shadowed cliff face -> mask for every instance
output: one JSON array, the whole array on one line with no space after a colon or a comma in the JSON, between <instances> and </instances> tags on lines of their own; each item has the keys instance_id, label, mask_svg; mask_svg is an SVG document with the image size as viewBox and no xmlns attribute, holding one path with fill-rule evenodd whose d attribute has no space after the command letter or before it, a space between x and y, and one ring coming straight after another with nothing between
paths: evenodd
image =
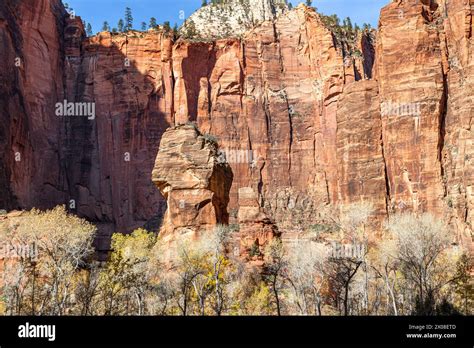
<instances>
[{"instance_id":1,"label":"shadowed cliff face","mask_svg":"<svg viewBox=\"0 0 474 348\"><path fill-rule=\"evenodd\" d=\"M126 231L139 226L164 211L165 201L151 181L151 173L162 135L168 127L195 121L201 132L216 135L234 175L228 208L231 223L238 222L246 192L252 197L251 207L257 215L264 211L278 223L279 216L295 214L295 209L315 211L317 204L349 203L365 200L373 202L379 218L404 210L429 211L448 220L466 243L470 243L472 230L474 140L471 127L473 114L473 0L405 2L390 3L382 10L376 43L364 36L358 46L363 57L347 59L335 44L333 36L313 10L302 5L248 31L242 40L226 39L213 42L173 41L158 31L111 36L108 32L86 39L79 19L69 19L58 1L35 0L21 1L8 0L0 5L0 58L10 63L0 69L0 108L3 120L0 126L0 203L8 209L37 207L44 208L75 201L77 213L101 225L104 237L115 230ZM54 103L65 100L95 103L96 119L55 116ZM12 63L18 55L24 63L19 68ZM22 153L21 162L14 161L17 152Z\"/></svg>"},{"instance_id":2,"label":"shadowed cliff face","mask_svg":"<svg viewBox=\"0 0 474 348\"><path fill-rule=\"evenodd\" d=\"M63 80L64 74L64 65L62 59L63 41L61 35L63 28L62 19L66 13L58 1L3 1L0 5L0 57L2 61L0 76L0 108L2 120L0 127L0 180L1 204L8 209L30 207L34 206L45 207L54 202L65 199L65 195L59 190L61 166L58 152L60 145L58 136L59 120L53 117L44 117L49 114L54 115L54 103L64 96Z\"/></svg>"},{"instance_id":3,"label":"shadowed cliff face","mask_svg":"<svg viewBox=\"0 0 474 348\"><path fill-rule=\"evenodd\" d=\"M78 49L79 55L66 56L67 76L67 99L71 101L94 101L96 116L94 120L83 118L65 118L63 137L66 151L67 181L74 184L69 187L70 196L77 198L77 210L79 214L102 225L105 235L117 231L126 232L141 226L157 215L162 215L167 206L151 180L151 173L162 134L172 123L173 103L172 99L173 81L169 51L171 47L170 40L161 34L143 36L139 33L122 36L112 36L107 32L83 41Z\"/></svg>"},{"instance_id":4,"label":"shadowed cliff face","mask_svg":"<svg viewBox=\"0 0 474 348\"><path fill-rule=\"evenodd\" d=\"M172 98L165 99L165 90L172 91L171 63L162 52L170 49L169 40L159 35L149 36L143 40L137 37L113 37L109 34L86 40L80 17L70 18L59 1L40 1L8 1L0 6L0 28L2 61L6 62L0 76L2 121L1 126L1 163L0 178L1 208L10 209L50 208L62 203L71 211L99 225L98 249L104 250L108 248L110 233L117 231L127 231L141 226L156 215L162 215L166 208L164 200L149 178L162 134L171 124ZM93 106L94 116L57 116L56 105L64 102L85 104Z\"/></svg>"}]
</instances>

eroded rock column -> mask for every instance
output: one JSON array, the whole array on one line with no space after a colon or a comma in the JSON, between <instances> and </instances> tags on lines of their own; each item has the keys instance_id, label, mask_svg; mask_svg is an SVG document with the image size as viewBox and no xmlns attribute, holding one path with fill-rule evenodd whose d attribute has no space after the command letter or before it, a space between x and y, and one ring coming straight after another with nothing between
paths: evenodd
<instances>
[{"instance_id":1,"label":"eroded rock column","mask_svg":"<svg viewBox=\"0 0 474 348\"><path fill-rule=\"evenodd\" d=\"M161 238L165 241L173 241L179 237L192 238L197 238L200 234L213 228L218 224L227 224L229 216L227 210L227 205L229 201L229 193L233 178L232 172L228 164L221 160L219 156L217 143L210 137L202 135L194 125L188 124L170 128L164 133L161 142L152 175L152 180L167 201L167 208L160 233Z\"/></svg>"}]
</instances>

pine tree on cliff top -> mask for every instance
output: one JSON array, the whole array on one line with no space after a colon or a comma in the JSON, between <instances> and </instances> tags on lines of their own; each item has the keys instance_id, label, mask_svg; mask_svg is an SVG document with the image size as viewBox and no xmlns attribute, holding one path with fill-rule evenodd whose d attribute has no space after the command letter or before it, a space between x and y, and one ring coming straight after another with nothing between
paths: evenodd
<instances>
[{"instance_id":1,"label":"pine tree on cliff top","mask_svg":"<svg viewBox=\"0 0 474 348\"><path fill-rule=\"evenodd\" d=\"M121 19L120 19L117 26L118 28L118 32L123 32L124 30L124 21Z\"/></svg>"},{"instance_id":2,"label":"pine tree on cliff top","mask_svg":"<svg viewBox=\"0 0 474 348\"><path fill-rule=\"evenodd\" d=\"M126 6L125 13L125 31L127 31L132 30L133 26L133 21L132 12L131 8L127 7Z\"/></svg>"},{"instance_id":3,"label":"pine tree on cliff top","mask_svg":"<svg viewBox=\"0 0 474 348\"><path fill-rule=\"evenodd\" d=\"M157 27L157 21L155 17L151 17L150 19L149 26L150 29L153 29Z\"/></svg>"},{"instance_id":4,"label":"pine tree on cliff top","mask_svg":"<svg viewBox=\"0 0 474 348\"><path fill-rule=\"evenodd\" d=\"M93 36L93 31L92 27L90 23L87 24L87 28L86 30L87 36Z\"/></svg>"},{"instance_id":5,"label":"pine tree on cliff top","mask_svg":"<svg viewBox=\"0 0 474 348\"><path fill-rule=\"evenodd\" d=\"M102 29L102 31L110 31L110 26L107 21L104 21Z\"/></svg>"},{"instance_id":6,"label":"pine tree on cliff top","mask_svg":"<svg viewBox=\"0 0 474 348\"><path fill-rule=\"evenodd\" d=\"M170 22L169 21L165 21L163 24L163 28L166 33L170 32L171 30Z\"/></svg>"}]
</instances>

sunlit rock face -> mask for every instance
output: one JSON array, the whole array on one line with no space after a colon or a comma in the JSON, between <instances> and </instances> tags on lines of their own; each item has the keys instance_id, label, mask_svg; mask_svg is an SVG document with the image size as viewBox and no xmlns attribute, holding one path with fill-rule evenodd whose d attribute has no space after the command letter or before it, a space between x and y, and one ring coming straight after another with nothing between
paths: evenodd
<instances>
[{"instance_id":1,"label":"sunlit rock face","mask_svg":"<svg viewBox=\"0 0 474 348\"><path fill-rule=\"evenodd\" d=\"M194 13L188 18L180 29L180 33L184 35L195 35L206 40L212 40L229 37L237 37L242 35L248 30L265 21L271 21L284 12L288 10L288 6L284 0L223 0L219 1L208 1L208 5L203 6Z\"/></svg>"},{"instance_id":2,"label":"sunlit rock face","mask_svg":"<svg viewBox=\"0 0 474 348\"><path fill-rule=\"evenodd\" d=\"M472 189L474 175L473 160L473 133L471 127L474 111L472 87L472 74L474 62L472 48L474 2L470 0L464 1L428 1L392 3L382 9L376 51L376 65L382 115L382 131L383 149L387 173L387 190L389 197L387 208L389 212L408 210L432 212L448 221L458 233L459 239L468 244L472 243L472 206L473 202Z\"/></svg>"},{"instance_id":3,"label":"sunlit rock face","mask_svg":"<svg viewBox=\"0 0 474 348\"><path fill-rule=\"evenodd\" d=\"M227 163L219 158L217 143L202 135L194 125L181 125L169 129L163 134L160 146L152 174L152 180L166 199L167 207L160 233L161 238L165 240L171 239L188 234L193 238L206 231L212 230L217 224L228 224L227 206L229 199L229 191L232 184L233 175Z\"/></svg>"}]
</instances>

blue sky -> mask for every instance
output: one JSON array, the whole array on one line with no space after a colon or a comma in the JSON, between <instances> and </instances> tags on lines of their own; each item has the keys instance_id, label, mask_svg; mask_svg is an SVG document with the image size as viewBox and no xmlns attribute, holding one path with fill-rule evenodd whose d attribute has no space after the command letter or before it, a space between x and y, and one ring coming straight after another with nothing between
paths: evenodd
<instances>
[{"instance_id":1,"label":"blue sky","mask_svg":"<svg viewBox=\"0 0 474 348\"><path fill-rule=\"evenodd\" d=\"M173 25L174 23L181 24L180 14L187 17L200 7L202 0L63 0L64 3L68 3L74 10L76 14L80 16L87 22L92 24L94 32L100 31L104 21L108 21L111 27L116 27L118 20L124 16L124 10L127 6L132 8L134 20L134 27L139 30L142 22L149 22L150 17L156 17L159 24L168 21ZM336 13L340 18L351 17L353 23L361 24L365 22L372 24L373 28L377 26L380 9L390 0L313 0L313 6L317 7L319 11L325 14L331 14ZM295 5L303 1L295 0L290 0Z\"/></svg>"}]
</instances>

